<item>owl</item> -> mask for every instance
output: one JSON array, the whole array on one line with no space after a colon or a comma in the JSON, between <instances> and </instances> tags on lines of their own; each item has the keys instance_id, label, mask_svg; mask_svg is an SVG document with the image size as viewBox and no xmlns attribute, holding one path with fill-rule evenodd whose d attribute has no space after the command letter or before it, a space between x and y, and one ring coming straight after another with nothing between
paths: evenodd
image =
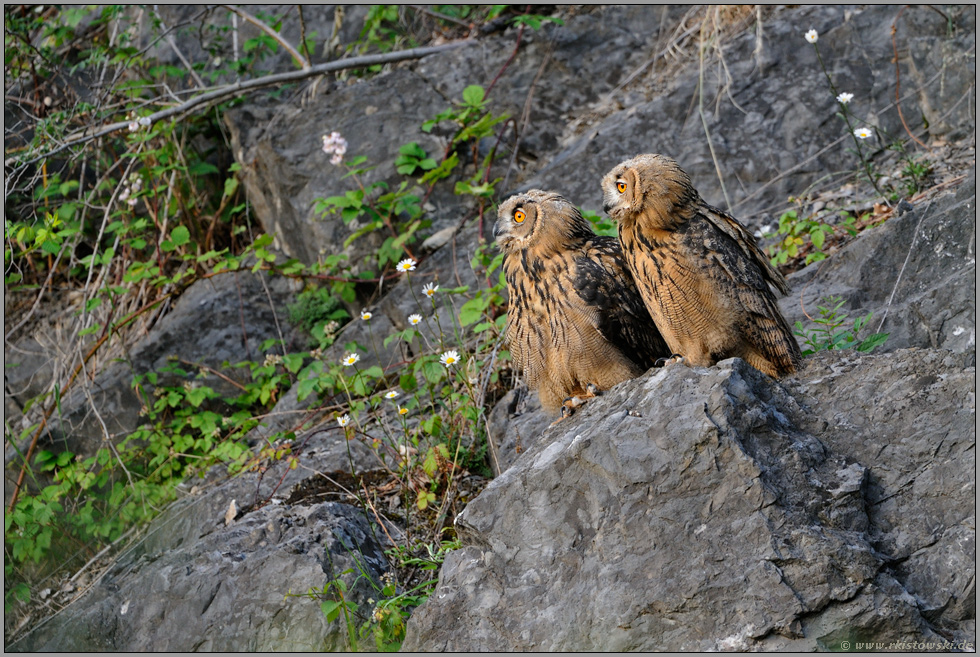
<instances>
[{"instance_id":1,"label":"owl","mask_svg":"<svg viewBox=\"0 0 980 657\"><path fill-rule=\"evenodd\" d=\"M538 190L530 190L507 199L499 208L494 234L503 256L503 265L509 297L506 333L515 367L525 375L528 386L538 391L543 409L564 415L583 399L643 373L659 359L670 353L648 312L628 270L617 238L596 235L578 210L560 194Z\"/></svg>"},{"instance_id":2,"label":"owl","mask_svg":"<svg viewBox=\"0 0 980 657\"><path fill-rule=\"evenodd\" d=\"M745 227L727 213L705 203L675 160L660 154L643 154L617 165L602 180L605 211L618 222L619 237L626 261L647 307L672 352L693 366L708 366L728 357L739 357L774 378L793 372L802 360L800 348L780 310L770 284L784 294L789 291L786 281L768 262Z\"/></svg>"}]
</instances>

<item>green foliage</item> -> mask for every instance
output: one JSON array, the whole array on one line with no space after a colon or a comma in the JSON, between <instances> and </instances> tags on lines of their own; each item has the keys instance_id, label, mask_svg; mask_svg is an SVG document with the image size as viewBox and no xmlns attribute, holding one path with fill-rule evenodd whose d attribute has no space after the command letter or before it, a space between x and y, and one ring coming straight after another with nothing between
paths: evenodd
<instances>
[{"instance_id":1,"label":"green foliage","mask_svg":"<svg viewBox=\"0 0 980 657\"><path fill-rule=\"evenodd\" d=\"M807 347L802 353L806 356L820 351L853 348L861 352L869 352L884 343L888 339L889 333L875 333L861 340L860 335L873 315L869 312L866 316L856 318L851 326L847 326L849 318L839 310L846 301L840 297L825 297L822 302L827 305L818 306L819 317L812 320L816 327L806 328L797 320L794 333L804 338Z\"/></svg>"},{"instance_id":2,"label":"green foliage","mask_svg":"<svg viewBox=\"0 0 980 657\"><path fill-rule=\"evenodd\" d=\"M352 651L365 650L367 641L373 641L372 648L380 652L398 652L404 640L406 623L412 611L429 597L438 582L438 578L428 578L405 591L398 584L394 572L385 573L379 583L369 572L362 556L348 548L348 553L353 559L355 566L344 571L330 581L321 590L309 589L307 597L321 600L321 609L328 622L343 620L345 647ZM413 549L403 546L397 546L387 551L389 558L396 566L396 572L411 568L431 573L439 569L449 552L461 546L457 538L433 543L421 543ZM362 612L358 604L349 599L348 593L361 582L366 583L374 593L367 603L374 607L367 613ZM354 580L349 584L345 577Z\"/></svg>"},{"instance_id":3,"label":"green foliage","mask_svg":"<svg viewBox=\"0 0 980 657\"><path fill-rule=\"evenodd\" d=\"M600 235L617 237L618 235L618 224L607 216L599 214L593 211L581 209L582 216L591 223L595 232Z\"/></svg>"},{"instance_id":4,"label":"green foliage","mask_svg":"<svg viewBox=\"0 0 980 657\"><path fill-rule=\"evenodd\" d=\"M417 170L428 171L434 169L438 166L436 161L430 157L416 142L411 142L402 146L399 151L400 155L395 161L395 164L397 172L404 175L412 175Z\"/></svg>"},{"instance_id":5,"label":"green foliage","mask_svg":"<svg viewBox=\"0 0 980 657\"><path fill-rule=\"evenodd\" d=\"M857 220L847 212L841 212L841 222L835 226L807 217L800 218L796 210L788 210L780 216L777 234L782 236L779 242L769 247L771 262L774 266L786 264L790 258L797 258L806 250L805 265L827 258L824 248L827 238L840 231L852 236L857 234Z\"/></svg>"},{"instance_id":6,"label":"green foliage","mask_svg":"<svg viewBox=\"0 0 980 657\"><path fill-rule=\"evenodd\" d=\"M297 468L302 457L291 450L292 432L275 432L256 454L244 438L294 385L298 400L342 401L347 439L364 441L400 483L404 525L413 539L397 550L398 569L433 571L456 543L441 540L439 529L460 506L458 481L463 474L490 475L485 414L505 388L507 351L501 348L504 314L502 257L480 244L471 262L480 286L426 289L394 266L412 255L418 238L432 224L425 203L438 184L464 197L479 217L496 201L498 178L490 175L509 124L483 86L469 85L451 106L420 127L419 134L442 130L448 144L444 153L429 154L416 140L403 144L393 162L400 181L362 183L371 166L362 155L343 162L347 185L314 202L314 213L351 227L345 245L368 255L354 263L344 254L324 254L310 266L272 252L273 235L256 234L240 184L239 165L226 166L228 149L217 117L236 100L178 120L148 120L171 99L154 95L161 88L185 89L195 75L207 82L261 74L260 65L282 45L267 33L241 42L237 61L220 58L231 30L210 25L200 28L209 59L185 68L155 63L133 45L133 15L126 7L23 7L5 12L8 88L19 83L43 99L47 82L69 70L83 76L105 71L109 85L98 105L55 106L37 121L28 140L6 151L9 167L38 172L9 188L5 226L5 284L9 293L40 289L50 274L61 286L80 291L78 339L88 334L93 345L85 371L98 371L108 359L106 346L130 340L141 322L197 280L244 271L301 279L308 287L289 308L290 320L312 333L314 349L289 354L276 339L264 345L265 358L208 369L175 359L165 368L134 377L133 387L143 404L138 429L89 455L45 450L19 460L35 487L23 489L5 521L5 608L30 600L32 585L55 569L75 567L159 512L176 496L177 486L220 466L233 476L281 461ZM377 336L369 322L369 344L346 344L347 353L364 354L383 344L405 343L406 361L385 369L324 360L353 304L368 304L380 281L405 275L423 323ZM324 614L347 621L351 648L373 639L377 650L398 649L408 615L429 593L436 580L415 581L392 579L375 587L379 601L369 618L359 617L340 579L325 588ZM406 9L382 5L369 10L360 48L384 50L412 41L400 20ZM118 121L132 125L54 157L43 157L51 145L96 124ZM501 15L505 7L443 7L451 18L480 21ZM54 394L30 401L53 411L73 385L73 378L59 382ZM36 424L6 438L16 448L51 428ZM151 38L163 37L164 28L150 13ZM279 33L280 20L257 11L256 16ZM235 389L210 385L216 375ZM85 41L75 28L86 24Z\"/></svg>"},{"instance_id":7,"label":"green foliage","mask_svg":"<svg viewBox=\"0 0 980 657\"><path fill-rule=\"evenodd\" d=\"M312 339L311 344L318 345L321 349L333 343L332 337L342 328L342 321L350 318L349 313L342 307L340 299L327 288L320 287L305 290L298 295L296 302L287 307L290 322L309 333Z\"/></svg>"}]
</instances>

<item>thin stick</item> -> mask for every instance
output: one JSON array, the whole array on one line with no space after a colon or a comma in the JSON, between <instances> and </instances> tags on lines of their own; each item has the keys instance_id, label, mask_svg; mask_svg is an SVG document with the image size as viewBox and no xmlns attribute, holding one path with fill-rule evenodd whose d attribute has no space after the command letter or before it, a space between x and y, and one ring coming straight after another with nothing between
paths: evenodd
<instances>
[{"instance_id":1,"label":"thin stick","mask_svg":"<svg viewBox=\"0 0 980 657\"><path fill-rule=\"evenodd\" d=\"M237 14L248 22L253 24L280 44L293 58L301 67L304 71L311 69L309 61L305 58L277 32L263 22L242 9L231 5L220 5L224 8Z\"/></svg>"},{"instance_id":2,"label":"thin stick","mask_svg":"<svg viewBox=\"0 0 980 657\"><path fill-rule=\"evenodd\" d=\"M704 29L702 23L702 29L700 34L699 61L698 104L698 109L709 149L719 182L725 199L727 209L730 213L733 208L724 181L723 177L711 139L708 127L703 110L703 83L704 61Z\"/></svg>"},{"instance_id":3,"label":"thin stick","mask_svg":"<svg viewBox=\"0 0 980 657\"><path fill-rule=\"evenodd\" d=\"M149 115L150 122L154 122L177 116L183 116L201 105L221 100L253 90L274 85L299 81L311 77L336 71L421 58L430 55L453 50L475 44L476 40L468 39L454 43L430 47L409 49L391 53L375 54L333 61L297 71L292 71L226 85L199 95L183 103ZM77 132L59 147L26 161L18 163L20 169L52 156L71 147L83 144L121 129L128 128L130 121L120 121L97 128L87 128ZM6 158L5 167L18 166L16 158Z\"/></svg>"},{"instance_id":4,"label":"thin stick","mask_svg":"<svg viewBox=\"0 0 980 657\"><path fill-rule=\"evenodd\" d=\"M904 12L908 5L906 5L899 11L894 20L891 27L891 37L894 55L893 60L895 64L896 74L896 89L895 94L896 100L895 105L903 126L910 137L918 144L924 148L929 148L914 135L905 120L900 103L900 73L899 60L896 40L897 26L898 20Z\"/></svg>"}]
</instances>

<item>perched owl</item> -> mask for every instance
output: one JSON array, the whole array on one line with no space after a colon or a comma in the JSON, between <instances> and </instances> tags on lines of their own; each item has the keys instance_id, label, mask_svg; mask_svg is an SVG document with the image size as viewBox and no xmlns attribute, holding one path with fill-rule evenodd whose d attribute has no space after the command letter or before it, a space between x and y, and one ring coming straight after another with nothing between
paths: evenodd
<instances>
[{"instance_id":1,"label":"perched owl","mask_svg":"<svg viewBox=\"0 0 980 657\"><path fill-rule=\"evenodd\" d=\"M529 387L538 390L543 409L553 412L561 408L564 417L569 399L582 399L642 373L667 354L667 346L651 318L627 267L617 238L595 235L589 223L571 203L556 193L532 190L509 198L499 208L494 234L503 255L503 264L509 296L506 331L514 364L525 376Z\"/></svg>"},{"instance_id":2,"label":"perched owl","mask_svg":"<svg viewBox=\"0 0 980 657\"><path fill-rule=\"evenodd\" d=\"M672 158L657 154L644 154L619 164L603 178L604 210L619 223L619 235L624 255L646 305L672 352L692 365L707 366L736 355L763 372L775 377L793 372L802 360L800 348L778 307L770 283L783 293L790 291L784 279L768 262L745 227L730 215L705 203L692 185L689 177Z\"/></svg>"}]
</instances>

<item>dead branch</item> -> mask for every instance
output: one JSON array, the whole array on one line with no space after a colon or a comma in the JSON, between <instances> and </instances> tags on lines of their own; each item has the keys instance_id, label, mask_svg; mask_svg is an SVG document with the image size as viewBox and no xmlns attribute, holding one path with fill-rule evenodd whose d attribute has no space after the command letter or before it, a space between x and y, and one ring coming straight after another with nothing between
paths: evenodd
<instances>
[{"instance_id":1,"label":"dead branch","mask_svg":"<svg viewBox=\"0 0 980 657\"><path fill-rule=\"evenodd\" d=\"M315 76L346 69L363 67L421 58L430 55L473 45L477 41L470 39L438 46L409 49L390 53L367 55L329 62L301 70L276 74L223 86L204 93L180 104L149 115L150 122L155 122L173 117L180 117L203 105L222 100L256 89L303 80ZM7 158L4 163L5 167L24 168L74 146L83 144L129 126L130 121L122 121L96 128L87 128L72 135L60 146L19 164L15 158Z\"/></svg>"},{"instance_id":2,"label":"dead branch","mask_svg":"<svg viewBox=\"0 0 980 657\"><path fill-rule=\"evenodd\" d=\"M293 58L301 67L304 71L311 68L310 62L305 58L277 32L261 21L242 9L231 5L220 5L223 7L241 16L243 19L257 27L279 43Z\"/></svg>"}]
</instances>

